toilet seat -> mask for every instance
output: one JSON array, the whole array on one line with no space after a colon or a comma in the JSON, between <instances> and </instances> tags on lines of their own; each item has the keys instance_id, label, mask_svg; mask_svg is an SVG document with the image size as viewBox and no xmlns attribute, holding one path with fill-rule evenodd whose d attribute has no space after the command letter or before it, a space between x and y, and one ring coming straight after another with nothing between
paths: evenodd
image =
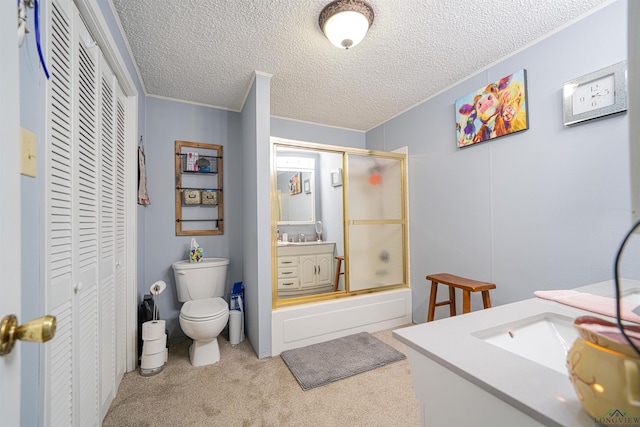
<instances>
[{"instance_id":1,"label":"toilet seat","mask_svg":"<svg viewBox=\"0 0 640 427\"><path fill-rule=\"evenodd\" d=\"M182 307L180 313L180 318L193 322L201 322L208 321L227 316L229 308L225 300L219 297L212 298L197 300L193 300L185 302Z\"/></svg>"}]
</instances>

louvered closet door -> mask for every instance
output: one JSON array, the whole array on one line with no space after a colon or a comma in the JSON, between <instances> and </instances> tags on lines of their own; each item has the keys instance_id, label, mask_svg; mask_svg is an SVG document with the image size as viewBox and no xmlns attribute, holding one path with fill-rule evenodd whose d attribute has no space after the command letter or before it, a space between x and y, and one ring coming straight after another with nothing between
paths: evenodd
<instances>
[{"instance_id":1,"label":"louvered closet door","mask_svg":"<svg viewBox=\"0 0 640 427\"><path fill-rule=\"evenodd\" d=\"M71 0L53 0L47 8L47 56L51 77L47 82L47 107L45 201L45 275L46 311L56 315L58 323L56 337L45 346L43 362L45 385L43 426L99 426L112 401L124 368L126 341L116 343L116 305L123 305L117 310L124 322L126 302L125 247L121 236L126 235L124 204L126 104L115 77L89 33ZM123 352L122 361L116 364L116 348ZM121 324L122 336L126 338L126 327ZM124 270L117 273L116 264Z\"/></svg>"},{"instance_id":2,"label":"louvered closet door","mask_svg":"<svg viewBox=\"0 0 640 427\"><path fill-rule=\"evenodd\" d=\"M45 394L45 425L73 426L73 392L74 350L73 330L74 316L73 238L72 225L73 221L72 184L72 51L70 2L53 1L49 9L47 50L50 78L47 84L47 109L45 203L45 276L46 312L57 317L57 329L55 338L44 346Z\"/></svg>"},{"instance_id":3,"label":"louvered closet door","mask_svg":"<svg viewBox=\"0 0 640 427\"><path fill-rule=\"evenodd\" d=\"M100 88L100 171L100 241L99 245L100 261L100 280L99 287L101 305L100 318L100 347L101 351L100 388L100 399L103 414L107 411L114 394L115 378L115 247L116 192L115 187L116 163L116 135L117 129L115 108L116 104L115 93L115 77L103 59L101 63Z\"/></svg>"},{"instance_id":4,"label":"louvered closet door","mask_svg":"<svg viewBox=\"0 0 640 427\"><path fill-rule=\"evenodd\" d=\"M79 13L75 10L74 35L74 77L73 82L77 96L74 101L74 136L73 186L74 190L74 230L77 242L74 260L74 268L77 272L77 279L75 305L75 317L74 352L78 363L74 370L74 390L78 390L74 410L80 426L99 425L98 388L99 350L98 331L98 216L98 180L99 176L98 155L98 72L99 48L94 45L92 38L81 19Z\"/></svg>"},{"instance_id":5,"label":"louvered closet door","mask_svg":"<svg viewBox=\"0 0 640 427\"><path fill-rule=\"evenodd\" d=\"M126 103L124 95L119 85L116 85L116 164L115 183L116 225L115 232L116 236L115 269L115 290L116 352L116 384L120 382L126 370L126 346L127 342L126 323L127 316L126 309L126 205L126 188L125 184L126 180L126 111L125 107Z\"/></svg>"}]
</instances>

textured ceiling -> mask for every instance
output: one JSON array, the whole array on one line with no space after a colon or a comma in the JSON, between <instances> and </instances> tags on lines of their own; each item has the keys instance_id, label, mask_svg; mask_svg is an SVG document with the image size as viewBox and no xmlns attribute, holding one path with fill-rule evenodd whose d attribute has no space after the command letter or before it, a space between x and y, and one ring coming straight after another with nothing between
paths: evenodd
<instances>
[{"instance_id":1,"label":"textured ceiling","mask_svg":"<svg viewBox=\"0 0 640 427\"><path fill-rule=\"evenodd\" d=\"M374 22L366 38L351 50L337 49L325 38L318 25L318 15L329 0L111 0L123 27L139 70L147 94L209 105L235 111L240 110L255 70L271 74L271 112L273 116L357 130L369 130L515 51L611 0L368 0L375 12Z\"/></svg>"}]
</instances>

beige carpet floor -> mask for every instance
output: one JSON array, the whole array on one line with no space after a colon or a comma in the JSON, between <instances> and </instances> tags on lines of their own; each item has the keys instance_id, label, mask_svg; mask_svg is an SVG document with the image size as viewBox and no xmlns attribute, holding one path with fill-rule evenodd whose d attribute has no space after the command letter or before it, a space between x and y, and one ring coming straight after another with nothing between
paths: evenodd
<instances>
[{"instance_id":1,"label":"beige carpet floor","mask_svg":"<svg viewBox=\"0 0 640 427\"><path fill-rule=\"evenodd\" d=\"M146 426L150 427L173 426L391 426L418 426L420 422L419 403L414 393L408 360L399 361L358 375L304 392L280 356L259 360L247 340L234 347L229 344L226 336L221 335L219 339L221 359L217 364L201 367L193 367L188 360L189 339L179 339L169 347L169 359L162 372L152 377L142 377L138 371L126 373L103 423L103 427L118 426ZM372 334L406 354L406 347L392 337L390 329Z\"/></svg>"}]
</instances>

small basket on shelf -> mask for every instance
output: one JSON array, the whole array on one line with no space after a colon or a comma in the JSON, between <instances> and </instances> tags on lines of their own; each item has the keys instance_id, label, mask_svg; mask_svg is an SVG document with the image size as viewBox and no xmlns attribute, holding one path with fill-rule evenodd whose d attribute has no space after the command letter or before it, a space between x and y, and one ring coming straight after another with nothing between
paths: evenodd
<instances>
[{"instance_id":1,"label":"small basket on shelf","mask_svg":"<svg viewBox=\"0 0 640 427\"><path fill-rule=\"evenodd\" d=\"M202 204L205 205L218 205L218 198L217 191L215 190L202 190L201 195Z\"/></svg>"},{"instance_id":2,"label":"small basket on shelf","mask_svg":"<svg viewBox=\"0 0 640 427\"><path fill-rule=\"evenodd\" d=\"M217 173L218 169L218 157L203 155L196 152L188 152L180 154L182 171L185 172L212 173Z\"/></svg>"},{"instance_id":3,"label":"small basket on shelf","mask_svg":"<svg viewBox=\"0 0 640 427\"><path fill-rule=\"evenodd\" d=\"M182 192L182 201L183 205L196 205L201 204L201 190L189 189L183 189Z\"/></svg>"}]
</instances>

